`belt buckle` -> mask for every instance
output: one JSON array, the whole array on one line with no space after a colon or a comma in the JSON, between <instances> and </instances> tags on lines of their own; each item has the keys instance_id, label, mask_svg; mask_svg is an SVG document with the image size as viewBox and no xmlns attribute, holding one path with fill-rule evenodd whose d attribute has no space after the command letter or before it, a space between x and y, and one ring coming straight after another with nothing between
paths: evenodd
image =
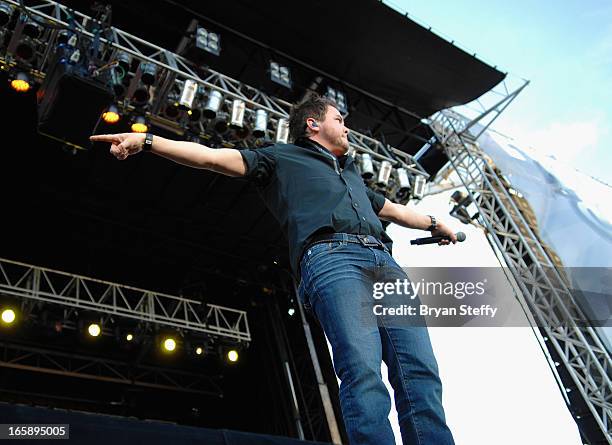
<instances>
[{"instance_id":1,"label":"belt buckle","mask_svg":"<svg viewBox=\"0 0 612 445\"><path fill-rule=\"evenodd\" d=\"M362 245L367 247L370 246L377 246L380 244L376 241L370 241L369 239L369 235L357 235L358 240L359 240Z\"/></svg>"}]
</instances>

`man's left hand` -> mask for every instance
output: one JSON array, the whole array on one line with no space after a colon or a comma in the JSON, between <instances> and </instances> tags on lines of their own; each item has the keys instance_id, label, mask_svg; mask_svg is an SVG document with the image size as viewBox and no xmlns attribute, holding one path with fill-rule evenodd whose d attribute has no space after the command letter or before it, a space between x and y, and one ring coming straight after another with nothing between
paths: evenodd
<instances>
[{"instance_id":1,"label":"man's left hand","mask_svg":"<svg viewBox=\"0 0 612 445\"><path fill-rule=\"evenodd\" d=\"M437 243L440 245L447 245L451 242L456 245L457 239L455 233L447 226L443 222L438 222L436 229L431 231L431 237L440 236L447 236L451 240L444 239Z\"/></svg>"}]
</instances>

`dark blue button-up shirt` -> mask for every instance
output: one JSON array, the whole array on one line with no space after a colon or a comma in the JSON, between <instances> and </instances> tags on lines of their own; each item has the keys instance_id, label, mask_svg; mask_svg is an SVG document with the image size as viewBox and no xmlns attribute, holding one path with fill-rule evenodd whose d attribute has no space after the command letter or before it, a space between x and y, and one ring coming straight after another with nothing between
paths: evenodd
<instances>
[{"instance_id":1,"label":"dark blue button-up shirt","mask_svg":"<svg viewBox=\"0 0 612 445\"><path fill-rule=\"evenodd\" d=\"M317 143L307 138L297 139L294 144L278 144L263 148L242 150L241 153L247 167L246 177L254 183L267 208L278 221L289 242L289 256L293 273L299 278L299 264L302 252L314 235L325 233L344 233L373 235L384 243L391 251L392 241L385 231L377 215L385 204L385 197L381 194L373 191L365 185L352 156L345 155L338 157Z\"/></svg>"}]
</instances>

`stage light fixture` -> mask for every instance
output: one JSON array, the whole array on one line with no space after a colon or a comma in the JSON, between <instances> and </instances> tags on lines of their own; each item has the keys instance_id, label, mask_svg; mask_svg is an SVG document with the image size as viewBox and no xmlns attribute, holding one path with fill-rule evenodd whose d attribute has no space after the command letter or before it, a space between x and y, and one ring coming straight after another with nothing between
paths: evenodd
<instances>
[{"instance_id":1,"label":"stage light fixture","mask_svg":"<svg viewBox=\"0 0 612 445\"><path fill-rule=\"evenodd\" d=\"M151 63L145 62L140 63L141 79L144 84L148 86L153 85L157 72L157 66Z\"/></svg>"},{"instance_id":2,"label":"stage light fixture","mask_svg":"<svg viewBox=\"0 0 612 445\"><path fill-rule=\"evenodd\" d=\"M150 97L148 87L143 83L141 81L134 91L132 97L132 102L137 106L145 106L149 101Z\"/></svg>"},{"instance_id":3,"label":"stage light fixture","mask_svg":"<svg viewBox=\"0 0 612 445\"><path fill-rule=\"evenodd\" d=\"M202 347L198 346L195 350L195 353L198 355L202 355L204 353L204 349Z\"/></svg>"},{"instance_id":4,"label":"stage light fixture","mask_svg":"<svg viewBox=\"0 0 612 445\"><path fill-rule=\"evenodd\" d=\"M123 97L126 91L126 87L123 82L124 76L121 71L121 69L117 69L117 67L110 70L111 82L111 86L114 94L117 99Z\"/></svg>"},{"instance_id":5,"label":"stage light fixture","mask_svg":"<svg viewBox=\"0 0 612 445\"><path fill-rule=\"evenodd\" d=\"M5 3L0 3L0 27L4 27L8 24L13 13L14 9L12 6Z\"/></svg>"},{"instance_id":6,"label":"stage light fixture","mask_svg":"<svg viewBox=\"0 0 612 445\"><path fill-rule=\"evenodd\" d=\"M173 338L169 337L168 337L163 340L163 341L162 345L164 350L168 352L172 352L175 351L176 347L176 342Z\"/></svg>"},{"instance_id":7,"label":"stage light fixture","mask_svg":"<svg viewBox=\"0 0 612 445\"><path fill-rule=\"evenodd\" d=\"M20 40L17 44L15 50L15 56L23 61L28 63L32 62L35 56L35 43L31 38L26 36L22 36Z\"/></svg>"},{"instance_id":8,"label":"stage light fixture","mask_svg":"<svg viewBox=\"0 0 612 445\"><path fill-rule=\"evenodd\" d=\"M56 40L57 45L67 45L72 35L72 32L68 30L62 30L58 32Z\"/></svg>"},{"instance_id":9,"label":"stage light fixture","mask_svg":"<svg viewBox=\"0 0 612 445\"><path fill-rule=\"evenodd\" d=\"M131 126L131 128L132 132L139 133L145 133L147 132L149 128L146 122L146 120L144 116L136 116Z\"/></svg>"},{"instance_id":10,"label":"stage light fixture","mask_svg":"<svg viewBox=\"0 0 612 445\"><path fill-rule=\"evenodd\" d=\"M288 314L289 316L293 316L295 313L295 309L292 307L291 306L288 310Z\"/></svg>"},{"instance_id":11,"label":"stage light fixture","mask_svg":"<svg viewBox=\"0 0 612 445\"><path fill-rule=\"evenodd\" d=\"M27 74L23 72L18 72L15 77L15 78L11 80L10 85L12 89L20 93L28 92L31 86L29 80L29 78Z\"/></svg>"},{"instance_id":12,"label":"stage light fixture","mask_svg":"<svg viewBox=\"0 0 612 445\"><path fill-rule=\"evenodd\" d=\"M388 160L383 160L380 165L380 166L376 183L379 187L387 187L389 180L391 174L392 166L391 162L387 161Z\"/></svg>"},{"instance_id":13,"label":"stage light fixture","mask_svg":"<svg viewBox=\"0 0 612 445\"><path fill-rule=\"evenodd\" d=\"M200 107L196 106L186 112L191 122L198 122L201 118L202 114L202 110Z\"/></svg>"},{"instance_id":14,"label":"stage light fixture","mask_svg":"<svg viewBox=\"0 0 612 445\"><path fill-rule=\"evenodd\" d=\"M200 49L215 55L219 56L221 51L220 42L220 37L218 33L211 32L206 29L202 27L198 27L196 33L196 39L195 44L196 48Z\"/></svg>"},{"instance_id":15,"label":"stage light fixture","mask_svg":"<svg viewBox=\"0 0 612 445\"><path fill-rule=\"evenodd\" d=\"M225 133L228 129L228 124L227 119L228 117L226 113L219 113L217 117L214 121L212 126L213 126L214 131L220 134L221 134Z\"/></svg>"},{"instance_id":16,"label":"stage light fixture","mask_svg":"<svg viewBox=\"0 0 612 445\"><path fill-rule=\"evenodd\" d=\"M361 168L361 174L362 178L369 180L374 176L374 170L373 163L371 155L367 153L363 153L361 156L361 160L360 164Z\"/></svg>"},{"instance_id":17,"label":"stage light fixture","mask_svg":"<svg viewBox=\"0 0 612 445\"><path fill-rule=\"evenodd\" d=\"M179 108L175 98L171 97L166 102L163 106L161 111L163 115L167 118L172 120L177 119L180 114Z\"/></svg>"},{"instance_id":18,"label":"stage light fixture","mask_svg":"<svg viewBox=\"0 0 612 445\"><path fill-rule=\"evenodd\" d=\"M270 72L271 80L276 83L291 89L291 81L289 68L278 63L274 61L270 61Z\"/></svg>"},{"instance_id":19,"label":"stage light fixture","mask_svg":"<svg viewBox=\"0 0 612 445\"><path fill-rule=\"evenodd\" d=\"M37 39L41 37L43 29L41 25L31 19L29 19L24 23L23 32L24 35L33 39Z\"/></svg>"},{"instance_id":20,"label":"stage light fixture","mask_svg":"<svg viewBox=\"0 0 612 445\"><path fill-rule=\"evenodd\" d=\"M413 192L413 197L419 199L420 199L424 196L425 192L426 178L421 175L415 175L414 179Z\"/></svg>"},{"instance_id":21,"label":"stage light fixture","mask_svg":"<svg viewBox=\"0 0 612 445\"><path fill-rule=\"evenodd\" d=\"M239 357L238 351L235 349L231 349L227 352L226 356L228 361L232 363L234 363L238 361Z\"/></svg>"},{"instance_id":22,"label":"stage light fixture","mask_svg":"<svg viewBox=\"0 0 612 445\"><path fill-rule=\"evenodd\" d=\"M407 170L404 168L399 168L396 170L398 182L398 189L396 195L401 198L407 196L410 190L410 182Z\"/></svg>"},{"instance_id":23,"label":"stage light fixture","mask_svg":"<svg viewBox=\"0 0 612 445\"><path fill-rule=\"evenodd\" d=\"M246 107L245 102L239 99L235 99L232 103L232 108L230 122L230 127L234 129L242 128L244 123L244 118Z\"/></svg>"},{"instance_id":24,"label":"stage light fixture","mask_svg":"<svg viewBox=\"0 0 612 445\"><path fill-rule=\"evenodd\" d=\"M124 74L127 74L130 70L132 59L131 55L127 53L123 52L118 52L116 58L118 65L119 68L122 69Z\"/></svg>"},{"instance_id":25,"label":"stage light fixture","mask_svg":"<svg viewBox=\"0 0 612 445\"><path fill-rule=\"evenodd\" d=\"M469 195L457 189L451 196L451 201L455 203L454 208L448 213L452 216L455 217L465 224L469 224L480 216L478 208L472 199Z\"/></svg>"},{"instance_id":26,"label":"stage light fixture","mask_svg":"<svg viewBox=\"0 0 612 445\"><path fill-rule=\"evenodd\" d=\"M102 115L103 120L108 124L112 124L116 123L120 120L120 116L118 108L114 105L111 105Z\"/></svg>"},{"instance_id":27,"label":"stage light fixture","mask_svg":"<svg viewBox=\"0 0 612 445\"><path fill-rule=\"evenodd\" d=\"M334 102L339 112L344 115L348 112L347 102L346 97L344 93L333 88L329 86L327 88L326 96Z\"/></svg>"},{"instance_id":28,"label":"stage light fixture","mask_svg":"<svg viewBox=\"0 0 612 445\"><path fill-rule=\"evenodd\" d=\"M88 331L89 335L93 337L97 337L100 335L101 331L100 325L96 323L91 323L88 327Z\"/></svg>"},{"instance_id":29,"label":"stage light fixture","mask_svg":"<svg viewBox=\"0 0 612 445\"><path fill-rule=\"evenodd\" d=\"M16 317L15 311L13 309L7 308L2 311L1 318L3 323L9 325L13 323L15 321Z\"/></svg>"},{"instance_id":30,"label":"stage light fixture","mask_svg":"<svg viewBox=\"0 0 612 445\"><path fill-rule=\"evenodd\" d=\"M197 82L191 79L186 79L183 88L178 104L179 108L184 110L188 110L192 109L195 98L198 90L198 86Z\"/></svg>"},{"instance_id":31,"label":"stage light fixture","mask_svg":"<svg viewBox=\"0 0 612 445\"><path fill-rule=\"evenodd\" d=\"M131 342L134 338L133 334L132 333L128 333L125 338L127 340L125 341Z\"/></svg>"},{"instance_id":32,"label":"stage light fixture","mask_svg":"<svg viewBox=\"0 0 612 445\"><path fill-rule=\"evenodd\" d=\"M214 90L209 93L207 101L203 111L205 117L211 119L215 118L221 107L222 103L222 96L220 92L216 90Z\"/></svg>"},{"instance_id":33,"label":"stage light fixture","mask_svg":"<svg viewBox=\"0 0 612 445\"><path fill-rule=\"evenodd\" d=\"M268 113L264 110L260 109L255 111L255 118L253 134L256 138L260 138L265 136L267 128L268 122Z\"/></svg>"},{"instance_id":34,"label":"stage light fixture","mask_svg":"<svg viewBox=\"0 0 612 445\"><path fill-rule=\"evenodd\" d=\"M288 142L289 134L289 123L287 119L283 118L279 118L277 124L276 134L275 138L275 142L282 143L286 144Z\"/></svg>"}]
</instances>

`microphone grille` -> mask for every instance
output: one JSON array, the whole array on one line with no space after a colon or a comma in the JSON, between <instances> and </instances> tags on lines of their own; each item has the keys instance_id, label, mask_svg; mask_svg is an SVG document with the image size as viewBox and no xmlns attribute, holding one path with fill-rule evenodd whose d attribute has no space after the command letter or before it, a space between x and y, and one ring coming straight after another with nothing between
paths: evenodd
<instances>
[{"instance_id":1,"label":"microphone grille","mask_svg":"<svg viewBox=\"0 0 612 445\"><path fill-rule=\"evenodd\" d=\"M466 239L466 237L465 233L461 232L458 232L456 233L457 241L462 242Z\"/></svg>"}]
</instances>

